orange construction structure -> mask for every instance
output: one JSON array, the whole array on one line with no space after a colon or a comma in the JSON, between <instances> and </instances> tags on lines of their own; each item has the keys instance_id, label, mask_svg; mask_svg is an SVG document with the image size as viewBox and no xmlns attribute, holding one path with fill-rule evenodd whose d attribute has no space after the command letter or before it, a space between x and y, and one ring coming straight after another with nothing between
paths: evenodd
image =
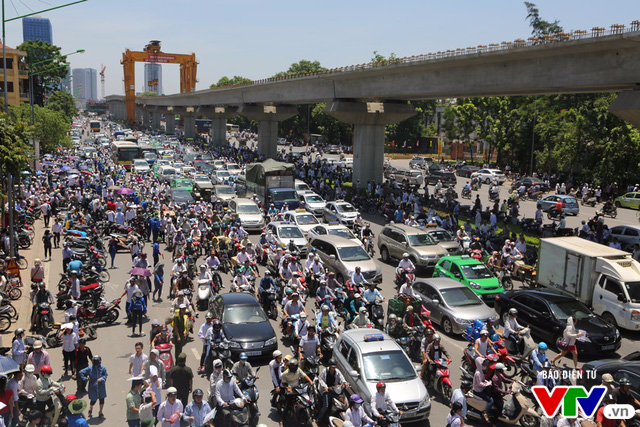
<instances>
[{"instance_id":1,"label":"orange construction structure","mask_svg":"<svg viewBox=\"0 0 640 427\"><path fill-rule=\"evenodd\" d=\"M135 123L135 62L163 63L175 63L180 64L180 92L182 93L195 91L196 81L197 63L195 53L189 54L181 54L165 53L161 51L160 41L152 40L145 48L142 52L126 50L123 54L122 64L124 69L125 98L127 121L131 123Z\"/></svg>"}]
</instances>

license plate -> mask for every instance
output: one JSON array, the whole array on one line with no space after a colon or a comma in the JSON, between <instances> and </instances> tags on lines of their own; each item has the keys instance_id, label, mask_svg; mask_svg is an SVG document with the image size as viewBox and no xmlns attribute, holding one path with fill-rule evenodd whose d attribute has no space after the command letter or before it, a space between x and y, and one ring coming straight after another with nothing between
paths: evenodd
<instances>
[{"instance_id":1,"label":"license plate","mask_svg":"<svg viewBox=\"0 0 640 427\"><path fill-rule=\"evenodd\" d=\"M251 352L246 352L247 356L251 357L255 356L259 356L261 355L261 351L249 351Z\"/></svg>"},{"instance_id":2,"label":"license plate","mask_svg":"<svg viewBox=\"0 0 640 427\"><path fill-rule=\"evenodd\" d=\"M614 350L615 348L615 343L614 345L610 345L602 346L601 350L604 351L610 350Z\"/></svg>"},{"instance_id":3,"label":"license plate","mask_svg":"<svg viewBox=\"0 0 640 427\"><path fill-rule=\"evenodd\" d=\"M416 411L408 411L403 413L401 418L405 419L410 418L416 417L417 413Z\"/></svg>"}]
</instances>

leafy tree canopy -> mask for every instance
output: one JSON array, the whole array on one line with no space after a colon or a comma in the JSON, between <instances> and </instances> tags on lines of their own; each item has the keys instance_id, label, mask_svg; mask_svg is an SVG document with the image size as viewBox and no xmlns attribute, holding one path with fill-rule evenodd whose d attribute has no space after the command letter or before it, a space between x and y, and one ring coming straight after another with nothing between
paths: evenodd
<instances>
[{"instance_id":1,"label":"leafy tree canopy","mask_svg":"<svg viewBox=\"0 0 640 427\"><path fill-rule=\"evenodd\" d=\"M45 106L51 110L60 112L64 115L68 122L71 122L74 116L76 116L78 112L73 97L69 94L65 92L61 91L57 91L52 94L47 100Z\"/></svg>"},{"instance_id":2,"label":"leafy tree canopy","mask_svg":"<svg viewBox=\"0 0 640 427\"><path fill-rule=\"evenodd\" d=\"M278 77L287 76L305 73L323 71L327 69L322 66L319 61L311 61L303 59L296 63L291 64L288 70L281 72L275 74L274 77Z\"/></svg>"},{"instance_id":3,"label":"leafy tree canopy","mask_svg":"<svg viewBox=\"0 0 640 427\"><path fill-rule=\"evenodd\" d=\"M157 92L153 91L145 91L139 94L141 95L138 96L158 96Z\"/></svg>"},{"instance_id":4,"label":"leafy tree canopy","mask_svg":"<svg viewBox=\"0 0 640 427\"><path fill-rule=\"evenodd\" d=\"M251 82L253 80L240 76L234 76L230 78L226 76L224 76L219 79L217 83L213 84L210 85L210 88L229 86L235 85L243 83Z\"/></svg>"},{"instance_id":5,"label":"leafy tree canopy","mask_svg":"<svg viewBox=\"0 0 640 427\"><path fill-rule=\"evenodd\" d=\"M529 22L532 29L532 36L539 37L543 35L554 35L563 32L563 28L559 24L558 20L551 22L542 19L539 14L539 10L535 4L530 2L524 1L528 13L526 18Z\"/></svg>"},{"instance_id":6,"label":"leafy tree canopy","mask_svg":"<svg viewBox=\"0 0 640 427\"><path fill-rule=\"evenodd\" d=\"M29 136L31 131L26 122L21 120L8 120L6 114L0 114L0 175L5 176L10 174L16 176L26 169L32 154L32 145L29 140Z\"/></svg>"},{"instance_id":7,"label":"leafy tree canopy","mask_svg":"<svg viewBox=\"0 0 640 427\"><path fill-rule=\"evenodd\" d=\"M44 101L45 95L54 91L53 87L62 79L65 78L68 72L68 64L66 61L66 56L60 55L60 47L48 43L40 40L28 40L17 46L18 50L24 51L28 54L24 60L23 68L28 69L31 75L34 86L34 102L39 105L43 105Z\"/></svg>"},{"instance_id":8,"label":"leafy tree canopy","mask_svg":"<svg viewBox=\"0 0 640 427\"><path fill-rule=\"evenodd\" d=\"M36 106L34 108L34 123L33 134L40 142L40 147L41 153L52 153L60 146L70 148L73 146L68 135L71 130L70 123L62 112L53 110L45 107ZM22 121L29 122L31 115L31 110L28 104L22 104L18 106L11 107L11 111L18 121Z\"/></svg>"}]
</instances>

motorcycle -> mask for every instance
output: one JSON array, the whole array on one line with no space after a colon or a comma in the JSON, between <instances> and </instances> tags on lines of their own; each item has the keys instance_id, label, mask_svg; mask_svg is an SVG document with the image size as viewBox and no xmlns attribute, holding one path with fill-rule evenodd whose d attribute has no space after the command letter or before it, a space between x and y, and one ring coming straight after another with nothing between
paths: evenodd
<instances>
[{"instance_id":1,"label":"motorcycle","mask_svg":"<svg viewBox=\"0 0 640 427\"><path fill-rule=\"evenodd\" d=\"M57 347L62 346L62 339L60 335L60 330L61 324L56 323L51 331L49 331L45 338L47 346L47 348L53 348ZM91 326L87 326L79 329L78 339L84 338L88 341L97 339L97 332L95 328Z\"/></svg>"},{"instance_id":2,"label":"motorcycle","mask_svg":"<svg viewBox=\"0 0 640 427\"><path fill-rule=\"evenodd\" d=\"M159 358L165 366L165 370L168 372L173 366L173 357L171 352L173 347L171 343L163 343L158 345L154 347L159 351Z\"/></svg>"},{"instance_id":3,"label":"motorcycle","mask_svg":"<svg viewBox=\"0 0 640 427\"><path fill-rule=\"evenodd\" d=\"M316 379L319 374L319 367L320 361L318 355L313 355L309 356L305 356L303 360L303 372L312 380Z\"/></svg>"},{"instance_id":4,"label":"motorcycle","mask_svg":"<svg viewBox=\"0 0 640 427\"><path fill-rule=\"evenodd\" d=\"M256 376L248 376L240 382L239 387L245 396L247 400L245 406L248 406L249 412L249 424L252 426L256 426L258 422L259 418L260 412L258 408L258 403L259 394L258 389L255 384L255 382L257 379L257 374L260 369L259 366L256 371Z\"/></svg>"},{"instance_id":5,"label":"motorcycle","mask_svg":"<svg viewBox=\"0 0 640 427\"><path fill-rule=\"evenodd\" d=\"M505 408L504 413L502 408L498 408L495 404L490 415L505 424L512 425L519 424L525 427L537 427L540 422L540 417L533 404L523 395L523 391L528 388L521 382L516 380L511 386L511 398ZM467 417L472 419L483 420L483 412L486 406L487 402L477 396L471 391L466 395L467 405Z\"/></svg>"},{"instance_id":6,"label":"motorcycle","mask_svg":"<svg viewBox=\"0 0 640 427\"><path fill-rule=\"evenodd\" d=\"M397 343L411 360L416 360L419 355L420 342L413 336L407 336L405 337L400 337L395 339Z\"/></svg>"},{"instance_id":7,"label":"motorcycle","mask_svg":"<svg viewBox=\"0 0 640 427\"><path fill-rule=\"evenodd\" d=\"M335 416L343 418L344 414L349 408L349 403L342 384L338 384L329 388L330 398L330 406L328 411L329 419L333 418Z\"/></svg>"},{"instance_id":8,"label":"motorcycle","mask_svg":"<svg viewBox=\"0 0 640 427\"><path fill-rule=\"evenodd\" d=\"M222 342L212 343L207 360L205 362L205 371L207 378L213 371L213 361L217 359L221 360L224 368L230 368L233 364L231 358L231 352L229 348L229 343L226 341L220 341Z\"/></svg>"},{"instance_id":9,"label":"motorcycle","mask_svg":"<svg viewBox=\"0 0 640 427\"><path fill-rule=\"evenodd\" d=\"M382 411L378 411L384 417L378 420L377 425L381 427L400 427L400 414L396 412Z\"/></svg>"},{"instance_id":10,"label":"motorcycle","mask_svg":"<svg viewBox=\"0 0 640 427\"><path fill-rule=\"evenodd\" d=\"M78 320L84 323L95 323L104 322L107 324L112 324L119 318L120 312L120 305L121 299L119 298L109 302L102 300L95 309L83 305L78 308L77 316Z\"/></svg>"},{"instance_id":11,"label":"motorcycle","mask_svg":"<svg viewBox=\"0 0 640 427\"><path fill-rule=\"evenodd\" d=\"M603 205L603 206L597 213L598 215L603 216L608 216L612 218L616 218L617 216L617 208L614 204L609 207L607 205Z\"/></svg>"},{"instance_id":12,"label":"motorcycle","mask_svg":"<svg viewBox=\"0 0 640 427\"><path fill-rule=\"evenodd\" d=\"M363 242L363 244L367 253L373 258L375 254L375 248L373 236L368 236L370 237L365 238Z\"/></svg>"},{"instance_id":13,"label":"motorcycle","mask_svg":"<svg viewBox=\"0 0 640 427\"><path fill-rule=\"evenodd\" d=\"M36 318L35 322L36 330L41 332L46 333L52 328L53 324L53 316L51 307L49 303L43 302L36 307Z\"/></svg>"},{"instance_id":14,"label":"motorcycle","mask_svg":"<svg viewBox=\"0 0 640 427\"><path fill-rule=\"evenodd\" d=\"M312 427L313 421L315 402L315 392L310 384L305 381L293 389L295 399L293 403L292 414L293 418L299 425Z\"/></svg>"},{"instance_id":15,"label":"motorcycle","mask_svg":"<svg viewBox=\"0 0 640 427\"><path fill-rule=\"evenodd\" d=\"M380 300L376 298L376 299L373 303L367 304L368 314L369 312L369 318L372 323L373 327L380 330L384 330L384 309Z\"/></svg>"},{"instance_id":16,"label":"motorcycle","mask_svg":"<svg viewBox=\"0 0 640 427\"><path fill-rule=\"evenodd\" d=\"M244 399L240 398L236 398L230 403L226 409L229 410L230 416L229 415L230 426L235 427L246 427L253 426L256 424L251 424L249 421L250 416L248 404L245 403ZM222 425L222 416L218 405L212 412L212 413L205 418L206 422L212 419L217 419L221 421L213 425Z\"/></svg>"},{"instance_id":17,"label":"motorcycle","mask_svg":"<svg viewBox=\"0 0 640 427\"><path fill-rule=\"evenodd\" d=\"M498 201L500 197L499 196L499 192L497 191L493 191L489 190L489 200L492 201Z\"/></svg>"},{"instance_id":18,"label":"motorcycle","mask_svg":"<svg viewBox=\"0 0 640 427\"><path fill-rule=\"evenodd\" d=\"M461 193L461 197L464 199L471 199L472 195L472 193L470 189L463 189Z\"/></svg>"},{"instance_id":19,"label":"motorcycle","mask_svg":"<svg viewBox=\"0 0 640 427\"><path fill-rule=\"evenodd\" d=\"M510 340L505 340L503 345L510 355L511 354L516 361L526 361L537 346L530 333L530 328L527 327L521 330L519 334L515 337L518 344L516 349L514 347L514 343ZM520 351L521 347L523 349L522 354Z\"/></svg>"},{"instance_id":20,"label":"motorcycle","mask_svg":"<svg viewBox=\"0 0 640 427\"><path fill-rule=\"evenodd\" d=\"M273 286L266 291L262 292L262 305L263 309L269 318L273 320L277 320L278 313L276 297L277 291Z\"/></svg>"},{"instance_id":21,"label":"motorcycle","mask_svg":"<svg viewBox=\"0 0 640 427\"><path fill-rule=\"evenodd\" d=\"M323 356L326 360L330 360L333 354L333 352L337 339L337 331L332 327L328 327L320 332L320 339L321 349Z\"/></svg>"},{"instance_id":22,"label":"motorcycle","mask_svg":"<svg viewBox=\"0 0 640 427\"><path fill-rule=\"evenodd\" d=\"M98 305L99 299L103 295L104 291L104 286L99 283L94 283L87 285L80 288L81 292L79 300L85 301L89 301L92 305ZM71 293L71 289L67 288L66 290L60 290L56 295L56 305L57 309L62 310L66 301L72 299Z\"/></svg>"},{"instance_id":23,"label":"motorcycle","mask_svg":"<svg viewBox=\"0 0 640 427\"><path fill-rule=\"evenodd\" d=\"M410 268L404 269L396 268L396 274L395 281L396 289L399 290L402 285L406 282L414 282L416 277L415 274L415 270Z\"/></svg>"},{"instance_id":24,"label":"motorcycle","mask_svg":"<svg viewBox=\"0 0 640 427\"><path fill-rule=\"evenodd\" d=\"M445 402L450 402L452 394L452 385L450 377L450 370L448 366L450 363L450 361L446 359L437 359L433 362L435 366L435 372L433 376L433 389L442 395Z\"/></svg>"},{"instance_id":25,"label":"motorcycle","mask_svg":"<svg viewBox=\"0 0 640 427\"><path fill-rule=\"evenodd\" d=\"M206 279L202 279L197 282L198 286L197 293L196 309L202 311L208 310L209 305L209 301L212 295L212 281Z\"/></svg>"}]
</instances>

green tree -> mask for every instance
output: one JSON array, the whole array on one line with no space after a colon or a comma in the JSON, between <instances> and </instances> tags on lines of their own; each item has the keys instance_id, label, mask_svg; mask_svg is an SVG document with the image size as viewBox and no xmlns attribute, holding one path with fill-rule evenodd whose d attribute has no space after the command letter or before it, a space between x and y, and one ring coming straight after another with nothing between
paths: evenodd
<instances>
[{"instance_id":1,"label":"green tree","mask_svg":"<svg viewBox=\"0 0 640 427\"><path fill-rule=\"evenodd\" d=\"M251 82L253 80L240 76L233 76L232 78L226 77L228 76L224 76L219 79L217 83L213 84L210 85L210 88L229 86L235 85L243 83Z\"/></svg>"},{"instance_id":2,"label":"green tree","mask_svg":"<svg viewBox=\"0 0 640 427\"><path fill-rule=\"evenodd\" d=\"M274 77L278 77L289 76L299 74L323 71L327 69L322 66L319 61L311 61L303 59L296 63L291 64L287 71L280 72L275 74Z\"/></svg>"},{"instance_id":3,"label":"green tree","mask_svg":"<svg viewBox=\"0 0 640 427\"><path fill-rule=\"evenodd\" d=\"M394 62L397 58L396 54L392 52L389 56L388 58L381 54L376 51L374 51L371 60L372 63L380 64L384 65L391 62Z\"/></svg>"},{"instance_id":4,"label":"green tree","mask_svg":"<svg viewBox=\"0 0 640 427\"><path fill-rule=\"evenodd\" d=\"M72 121L73 117L77 115L78 111L75 104L73 97L69 94L65 92L61 91L57 91L52 94L47 100L45 104L46 108L51 110L60 112L64 115L68 122Z\"/></svg>"},{"instance_id":5,"label":"green tree","mask_svg":"<svg viewBox=\"0 0 640 427\"><path fill-rule=\"evenodd\" d=\"M25 121L12 119L8 120L6 114L0 114L0 175L5 177L10 174L17 176L24 170L25 170L32 155L32 145L29 140L29 136L32 130Z\"/></svg>"},{"instance_id":6,"label":"green tree","mask_svg":"<svg viewBox=\"0 0 640 427\"><path fill-rule=\"evenodd\" d=\"M40 149L41 153L50 153L55 151L59 146L69 148L73 147L71 141L68 135L71 130L71 125L62 112L52 110L45 107L36 106L34 108L34 137L40 141ZM18 119L29 123L31 116L30 105L22 104L19 106L11 107L12 114Z\"/></svg>"},{"instance_id":7,"label":"green tree","mask_svg":"<svg viewBox=\"0 0 640 427\"><path fill-rule=\"evenodd\" d=\"M532 29L532 35L535 37L540 37L547 34L554 35L563 32L563 28L559 25L559 21L557 20L550 22L540 18L539 10L535 4L530 2L524 1L528 13L526 18L529 22Z\"/></svg>"},{"instance_id":8,"label":"green tree","mask_svg":"<svg viewBox=\"0 0 640 427\"><path fill-rule=\"evenodd\" d=\"M149 90L148 90L139 94L138 96L158 96L157 92Z\"/></svg>"},{"instance_id":9,"label":"green tree","mask_svg":"<svg viewBox=\"0 0 640 427\"><path fill-rule=\"evenodd\" d=\"M55 88L62 78L66 77L68 70L68 64L66 61L66 56L60 55L60 47L48 43L40 40L28 40L17 46L18 50L25 51L27 54L23 61L23 68L29 68L31 74L34 87L34 103L43 106L45 96L57 90Z\"/></svg>"}]
</instances>

